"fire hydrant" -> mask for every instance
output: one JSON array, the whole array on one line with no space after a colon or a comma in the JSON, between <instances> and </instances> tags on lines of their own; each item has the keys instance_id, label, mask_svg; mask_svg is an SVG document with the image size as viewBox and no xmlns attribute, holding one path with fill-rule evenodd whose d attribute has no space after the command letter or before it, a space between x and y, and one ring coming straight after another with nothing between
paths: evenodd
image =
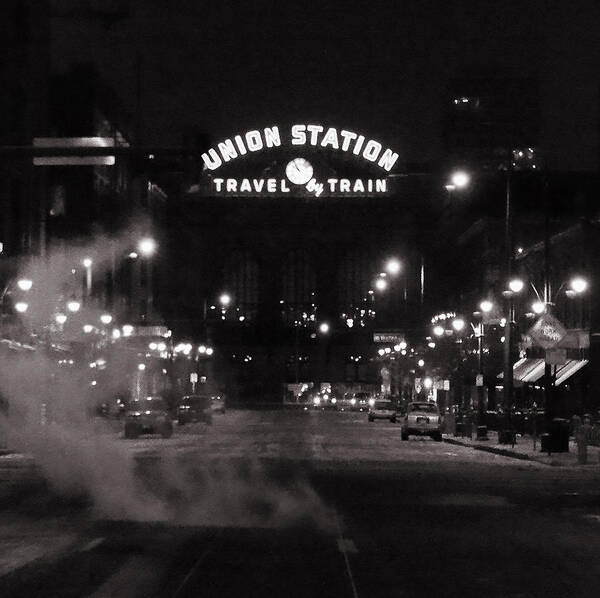
<instances>
[{"instance_id":1,"label":"fire hydrant","mask_svg":"<svg viewBox=\"0 0 600 598\"><path fill-rule=\"evenodd\" d=\"M589 417L584 416L583 422L575 432L575 438L578 450L578 464L587 464L588 449L588 445L591 435L592 430L591 421Z\"/></svg>"}]
</instances>

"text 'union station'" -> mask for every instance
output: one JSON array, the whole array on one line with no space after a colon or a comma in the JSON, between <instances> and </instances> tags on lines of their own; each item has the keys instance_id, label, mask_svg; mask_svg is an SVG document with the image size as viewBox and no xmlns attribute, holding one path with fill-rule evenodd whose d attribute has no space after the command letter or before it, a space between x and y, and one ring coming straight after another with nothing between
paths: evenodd
<instances>
[{"instance_id":1,"label":"text 'union station'","mask_svg":"<svg viewBox=\"0 0 600 598\"><path fill-rule=\"evenodd\" d=\"M236 135L217 144L217 148L211 148L201 156L207 169L216 171L221 165L246 154L284 145L299 146L309 146L333 149L360 157L371 163L375 163L386 172L390 172L398 159L398 154L390 149L384 149L381 143L352 131L331 127L327 128L316 124L296 124L291 126L288 137L283 137L278 126L267 127L262 130L250 130L243 134Z\"/></svg>"}]
</instances>

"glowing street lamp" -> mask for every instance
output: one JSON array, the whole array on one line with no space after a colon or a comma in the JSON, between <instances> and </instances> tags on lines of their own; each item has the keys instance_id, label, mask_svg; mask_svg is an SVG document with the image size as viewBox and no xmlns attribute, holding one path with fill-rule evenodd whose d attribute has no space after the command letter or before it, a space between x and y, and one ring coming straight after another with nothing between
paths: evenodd
<instances>
[{"instance_id":1,"label":"glowing street lamp","mask_svg":"<svg viewBox=\"0 0 600 598\"><path fill-rule=\"evenodd\" d=\"M540 301L536 301L531 306L534 313L539 315L543 313L546 309L546 305L544 302Z\"/></svg>"},{"instance_id":2,"label":"glowing street lamp","mask_svg":"<svg viewBox=\"0 0 600 598\"><path fill-rule=\"evenodd\" d=\"M433 329L433 333L434 335L439 337L443 336L445 331L444 327L440 325L436 325Z\"/></svg>"},{"instance_id":3,"label":"glowing street lamp","mask_svg":"<svg viewBox=\"0 0 600 598\"><path fill-rule=\"evenodd\" d=\"M145 237L139 241L138 245L138 249L141 254L147 257L149 257L156 252L157 244L154 239L149 237Z\"/></svg>"},{"instance_id":4,"label":"glowing street lamp","mask_svg":"<svg viewBox=\"0 0 600 598\"><path fill-rule=\"evenodd\" d=\"M59 325L63 325L67 320L67 316L64 314L60 313L55 315L55 320Z\"/></svg>"},{"instance_id":5,"label":"glowing street lamp","mask_svg":"<svg viewBox=\"0 0 600 598\"><path fill-rule=\"evenodd\" d=\"M14 306L16 311L20 313L24 313L26 312L28 308L28 304L25 302L17 302Z\"/></svg>"},{"instance_id":6,"label":"glowing street lamp","mask_svg":"<svg viewBox=\"0 0 600 598\"><path fill-rule=\"evenodd\" d=\"M387 281L386 280L382 278L378 278L375 282L375 286L377 290L382 291L386 289L388 285Z\"/></svg>"},{"instance_id":7,"label":"glowing street lamp","mask_svg":"<svg viewBox=\"0 0 600 598\"><path fill-rule=\"evenodd\" d=\"M108 325L112 322L112 315L108 314L102 314L100 317L101 324Z\"/></svg>"},{"instance_id":8,"label":"glowing street lamp","mask_svg":"<svg viewBox=\"0 0 600 598\"><path fill-rule=\"evenodd\" d=\"M508 285L509 288L512 293L519 293L523 290L524 286L524 282L520 279L516 278L515 279L511 279Z\"/></svg>"},{"instance_id":9,"label":"glowing street lamp","mask_svg":"<svg viewBox=\"0 0 600 598\"><path fill-rule=\"evenodd\" d=\"M385 268L388 273L392 275L396 275L400 272L401 268L401 264L399 260L395 258L392 258L387 261Z\"/></svg>"},{"instance_id":10,"label":"glowing street lamp","mask_svg":"<svg viewBox=\"0 0 600 598\"><path fill-rule=\"evenodd\" d=\"M323 334L327 334L329 332L330 328L329 324L326 322L322 322L319 326L319 332Z\"/></svg>"},{"instance_id":11,"label":"glowing street lamp","mask_svg":"<svg viewBox=\"0 0 600 598\"><path fill-rule=\"evenodd\" d=\"M577 293L582 293L586 291L588 287L588 283L587 280L581 277L576 277L571 280L570 285L571 290Z\"/></svg>"},{"instance_id":12,"label":"glowing street lamp","mask_svg":"<svg viewBox=\"0 0 600 598\"><path fill-rule=\"evenodd\" d=\"M459 332L463 330L465 326L465 321L461 318L457 318L452 321L452 326L456 332Z\"/></svg>"},{"instance_id":13,"label":"glowing street lamp","mask_svg":"<svg viewBox=\"0 0 600 598\"><path fill-rule=\"evenodd\" d=\"M459 189L464 188L469 185L470 181L470 177L468 173L464 171L456 171L451 175L450 180L451 185L453 185L455 189Z\"/></svg>"},{"instance_id":14,"label":"glowing street lamp","mask_svg":"<svg viewBox=\"0 0 600 598\"><path fill-rule=\"evenodd\" d=\"M483 300L480 304L480 308L483 313L488 313L492 311L493 307L494 307L492 302L488 300Z\"/></svg>"},{"instance_id":15,"label":"glowing street lamp","mask_svg":"<svg viewBox=\"0 0 600 598\"><path fill-rule=\"evenodd\" d=\"M227 308L231 303L232 299L230 295L227 293L222 293L219 297L219 302L223 308Z\"/></svg>"},{"instance_id":16,"label":"glowing street lamp","mask_svg":"<svg viewBox=\"0 0 600 598\"><path fill-rule=\"evenodd\" d=\"M23 279L18 280L17 285L21 291L28 291L32 288L32 284L33 284L32 280L30 279L23 278Z\"/></svg>"}]
</instances>

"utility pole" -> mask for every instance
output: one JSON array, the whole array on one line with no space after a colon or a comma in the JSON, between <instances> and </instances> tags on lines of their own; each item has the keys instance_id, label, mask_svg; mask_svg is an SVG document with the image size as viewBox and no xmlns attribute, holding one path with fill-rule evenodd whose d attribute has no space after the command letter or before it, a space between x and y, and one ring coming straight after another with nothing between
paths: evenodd
<instances>
[{"instance_id":1,"label":"utility pole","mask_svg":"<svg viewBox=\"0 0 600 598\"><path fill-rule=\"evenodd\" d=\"M504 348L504 377L503 398L505 413L507 424L512 426L512 422L510 418L510 413L512 406L513 378L512 357L514 307L512 293L507 294L507 305ZM505 235L506 257L506 278L508 283L512 274L513 251L512 242L512 221L511 198L511 178L510 167L507 167L506 174L505 205Z\"/></svg>"}]
</instances>

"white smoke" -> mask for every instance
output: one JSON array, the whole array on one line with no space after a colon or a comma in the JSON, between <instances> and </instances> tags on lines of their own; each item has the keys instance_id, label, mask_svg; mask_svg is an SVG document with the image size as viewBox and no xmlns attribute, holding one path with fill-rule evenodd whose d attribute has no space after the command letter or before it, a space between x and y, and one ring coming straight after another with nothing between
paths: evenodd
<instances>
[{"instance_id":1,"label":"white smoke","mask_svg":"<svg viewBox=\"0 0 600 598\"><path fill-rule=\"evenodd\" d=\"M87 360L77 354L73 364L59 366L57 354L51 349L52 340L60 331L49 329L59 304L73 285L73 270L82 273L80 262L85 257L91 257L97 273L110 266L115 256L129 251L131 238L129 234L124 238L101 239L91 245L81 245L67 252L63 251L29 266L20 276L33 279L33 287L28 296L27 327L38 335L34 350L4 352L0 365L0 393L8 403L8 413L0 415L0 434L6 445L13 450L32 455L39 469L56 493L66 496L83 496L89 498L96 516L116 519L155 520L197 525L284 525L306 522L326 528L329 520L327 509L306 481L299 480L278 484L259 461L250 458L233 460L196 452L184 454L157 439L158 458L136 459L131 443L123 439L121 424L110 423L94 414L96 405L111 398L119 380L131 374L126 363L110 363L110 377L113 383L105 388L90 385ZM100 310L84 305L77 317L79 324L99 317Z\"/></svg>"}]
</instances>

